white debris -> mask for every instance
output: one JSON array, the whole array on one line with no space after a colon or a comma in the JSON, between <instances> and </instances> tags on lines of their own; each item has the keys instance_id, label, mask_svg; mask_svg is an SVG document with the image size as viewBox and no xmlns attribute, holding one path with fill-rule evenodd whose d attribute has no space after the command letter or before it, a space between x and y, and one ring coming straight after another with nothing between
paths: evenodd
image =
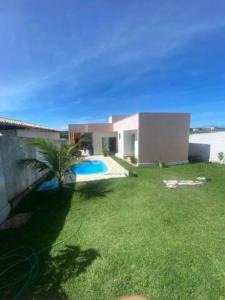
<instances>
[{"instance_id":1,"label":"white debris","mask_svg":"<svg viewBox=\"0 0 225 300\"><path fill-rule=\"evenodd\" d=\"M206 181L206 177L197 177L196 180L201 181Z\"/></svg>"},{"instance_id":2,"label":"white debris","mask_svg":"<svg viewBox=\"0 0 225 300\"><path fill-rule=\"evenodd\" d=\"M171 188L176 188L178 185L178 181L176 180L163 180L164 184L165 182L166 187Z\"/></svg>"},{"instance_id":3,"label":"white debris","mask_svg":"<svg viewBox=\"0 0 225 300\"><path fill-rule=\"evenodd\" d=\"M198 180L193 181L195 180L163 180L163 181L167 188L175 188L179 186L190 186L201 185L205 182Z\"/></svg>"}]
</instances>

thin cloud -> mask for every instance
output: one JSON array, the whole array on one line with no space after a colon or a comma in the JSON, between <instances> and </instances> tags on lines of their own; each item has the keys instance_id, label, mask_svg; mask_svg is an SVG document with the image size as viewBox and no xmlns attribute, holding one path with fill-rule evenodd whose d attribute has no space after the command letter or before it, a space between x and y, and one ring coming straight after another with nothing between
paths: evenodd
<instances>
[{"instance_id":1,"label":"thin cloud","mask_svg":"<svg viewBox=\"0 0 225 300\"><path fill-rule=\"evenodd\" d=\"M63 115L69 118L73 108L83 114L88 113L91 120L101 108L96 107L108 101L109 105L104 106L105 111L114 109L123 102L129 104L129 90L135 86L140 86L140 91L131 97L131 102L139 101L140 110L147 107L148 99L167 97L185 94L209 90L216 90L219 85L214 83L201 87L190 84L190 88L179 86L179 81L172 91L158 92L149 82L149 89L142 92L141 87L147 76L154 78L160 72L166 72L169 79L172 75L171 67L166 67L167 62L173 63L179 61L181 55L203 37L211 38L220 31L224 31L225 25L225 20L223 12L223 1L219 1L215 4L202 0L197 3L193 1L179 1L175 5L174 1L144 1L141 6L139 2L131 1L129 7L123 3L102 6L94 3L92 9L85 14L87 8L82 2L78 2L75 7L68 10L64 5L58 10L50 11L50 3L43 12L42 2L38 4L43 14L37 17L36 12L32 6L25 9L22 5L8 6L0 12L0 36L5 42L5 49L0 49L0 63L3 70L0 75L0 112L26 111L32 113L35 107L45 107L46 119L55 113ZM189 77L203 77L207 71L202 72L200 67L193 66L197 69L190 70ZM18 56L11 50L17 45ZM92 109L93 113L89 114Z\"/></svg>"}]
</instances>

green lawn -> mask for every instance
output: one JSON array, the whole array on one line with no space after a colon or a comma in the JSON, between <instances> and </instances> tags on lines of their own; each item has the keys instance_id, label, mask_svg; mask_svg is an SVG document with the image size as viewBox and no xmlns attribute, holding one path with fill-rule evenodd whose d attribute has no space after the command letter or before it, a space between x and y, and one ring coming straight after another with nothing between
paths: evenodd
<instances>
[{"instance_id":1,"label":"green lawn","mask_svg":"<svg viewBox=\"0 0 225 300\"><path fill-rule=\"evenodd\" d=\"M155 168L137 169L138 177L133 177L88 183L67 186L64 192L55 191L38 193L33 191L17 208L16 212L34 211L33 217L30 222L20 229L16 229L0 233L0 250L2 254L9 250L28 246L33 248L38 255L40 266L32 286L23 295L22 299L45 299L112 300L127 294L142 294L154 299L225 299L225 167L210 164L198 163L161 169ZM192 187L182 187L171 190L165 188L162 179L194 179L198 176L205 176L210 179L204 186ZM23 263L14 269L9 276L9 281L29 269L27 263ZM17 286L14 290L11 286L0 298L8 299L19 290ZM17 253L23 254L26 249L18 249Z\"/></svg>"}]
</instances>

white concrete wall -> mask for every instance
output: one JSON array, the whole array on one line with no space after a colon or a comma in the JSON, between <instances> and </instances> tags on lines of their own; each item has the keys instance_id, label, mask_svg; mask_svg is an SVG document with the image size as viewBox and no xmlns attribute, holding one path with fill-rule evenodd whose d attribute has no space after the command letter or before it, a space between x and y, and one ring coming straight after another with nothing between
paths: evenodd
<instances>
[{"instance_id":1,"label":"white concrete wall","mask_svg":"<svg viewBox=\"0 0 225 300\"><path fill-rule=\"evenodd\" d=\"M17 129L17 136L21 137L32 138L36 138L41 137L39 138L44 138L52 140L59 140L60 138L60 133L58 132L36 129Z\"/></svg>"},{"instance_id":2,"label":"white concrete wall","mask_svg":"<svg viewBox=\"0 0 225 300\"><path fill-rule=\"evenodd\" d=\"M134 156L138 159L139 152L137 151L139 151L138 144L138 131L135 136L135 151Z\"/></svg>"},{"instance_id":3,"label":"white concrete wall","mask_svg":"<svg viewBox=\"0 0 225 300\"><path fill-rule=\"evenodd\" d=\"M117 151L116 156L118 156L120 158L124 158L124 131L120 130L121 131L118 131L117 147Z\"/></svg>"},{"instance_id":4,"label":"white concrete wall","mask_svg":"<svg viewBox=\"0 0 225 300\"><path fill-rule=\"evenodd\" d=\"M113 130L118 132L122 130L137 130L139 125L138 123L139 121L139 114L136 114L114 123L113 126Z\"/></svg>"},{"instance_id":5,"label":"white concrete wall","mask_svg":"<svg viewBox=\"0 0 225 300\"><path fill-rule=\"evenodd\" d=\"M137 130L138 128L139 116L140 115L136 114L135 115L128 117L124 119L113 124L113 128L118 134L118 141L117 146L118 150L116 156L118 156L120 158L124 158L125 154L124 153L124 146L125 140L124 131L129 130ZM136 145L137 159L138 157L137 143Z\"/></svg>"},{"instance_id":6,"label":"white concrete wall","mask_svg":"<svg viewBox=\"0 0 225 300\"><path fill-rule=\"evenodd\" d=\"M213 132L211 133L201 133L191 134L189 137L189 156L197 156L201 159L203 160L207 160L213 162L220 162L218 155L220 152L225 153L225 132Z\"/></svg>"},{"instance_id":7,"label":"white concrete wall","mask_svg":"<svg viewBox=\"0 0 225 300\"><path fill-rule=\"evenodd\" d=\"M128 115L113 115L109 117L108 120L109 123L114 123L126 118L130 116Z\"/></svg>"},{"instance_id":8,"label":"white concrete wall","mask_svg":"<svg viewBox=\"0 0 225 300\"><path fill-rule=\"evenodd\" d=\"M105 137L117 137L117 133L111 132L112 133L102 132L93 132L92 136L92 140L93 150L95 155L102 154L102 138Z\"/></svg>"},{"instance_id":9,"label":"white concrete wall","mask_svg":"<svg viewBox=\"0 0 225 300\"><path fill-rule=\"evenodd\" d=\"M19 164L20 160L26 158L39 158L39 152L31 147L30 147L25 144L26 138L15 136L0 136L0 223L2 223L7 217L10 211L11 206L9 203L13 201L16 197L22 193L30 186L46 174L46 171L42 171L40 174L28 167L24 168ZM57 140L53 142L60 147L60 141Z\"/></svg>"},{"instance_id":10,"label":"white concrete wall","mask_svg":"<svg viewBox=\"0 0 225 300\"><path fill-rule=\"evenodd\" d=\"M137 130L132 130L130 131L124 131L124 147L123 156L136 156L134 157L138 158L138 147ZM135 138L133 140L133 133Z\"/></svg>"},{"instance_id":11,"label":"white concrete wall","mask_svg":"<svg viewBox=\"0 0 225 300\"><path fill-rule=\"evenodd\" d=\"M134 145L132 137L132 134L128 131L124 131L124 150L123 155L126 156L134 155Z\"/></svg>"}]
</instances>

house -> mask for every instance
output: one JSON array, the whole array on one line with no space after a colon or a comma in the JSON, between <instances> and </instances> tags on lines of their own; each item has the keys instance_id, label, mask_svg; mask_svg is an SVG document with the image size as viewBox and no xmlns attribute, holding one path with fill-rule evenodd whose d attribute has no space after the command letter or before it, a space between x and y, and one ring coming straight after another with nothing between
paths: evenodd
<instances>
[{"instance_id":1,"label":"house","mask_svg":"<svg viewBox=\"0 0 225 300\"><path fill-rule=\"evenodd\" d=\"M193 133L198 132L202 130L201 128L190 128L190 133Z\"/></svg>"},{"instance_id":2,"label":"house","mask_svg":"<svg viewBox=\"0 0 225 300\"><path fill-rule=\"evenodd\" d=\"M33 138L40 137L52 140L59 140L60 138L60 132L57 130L43 126L34 124L33 123L25 122L7 118L5 117L0 117L0 135L3 136L14 136L28 138Z\"/></svg>"},{"instance_id":3,"label":"house","mask_svg":"<svg viewBox=\"0 0 225 300\"><path fill-rule=\"evenodd\" d=\"M92 139L92 145L94 154L101 154L103 149L105 148L111 153L115 153L116 156L122 159L131 156L135 156L138 161L138 166L147 166L155 164L157 160L161 160L171 164L188 162L188 144L189 134L190 114L186 113L137 113L131 116L119 115L109 117L108 123L94 124L68 124L70 142L78 142L82 134L87 133L91 133Z\"/></svg>"},{"instance_id":4,"label":"house","mask_svg":"<svg viewBox=\"0 0 225 300\"><path fill-rule=\"evenodd\" d=\"M194 128L190 128L190 134L197 133L195 134L203 133L214 132L218 132L225 131L225 128L223 127L213 126L209 126L211 127L204 127Z\"/></svg>"}]
</instances>

